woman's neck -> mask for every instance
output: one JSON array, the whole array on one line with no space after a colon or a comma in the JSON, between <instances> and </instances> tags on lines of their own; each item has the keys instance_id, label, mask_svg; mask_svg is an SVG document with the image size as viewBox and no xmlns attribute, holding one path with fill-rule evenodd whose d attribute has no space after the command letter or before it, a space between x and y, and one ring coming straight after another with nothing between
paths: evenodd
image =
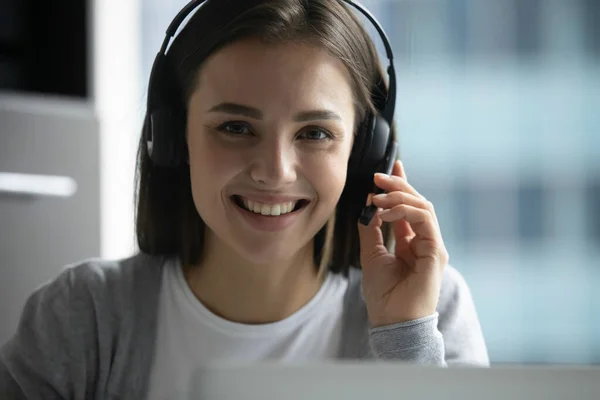
<instances>
[{"instance_id":1,"label":"woman's neck","mask_svg":"<svg viewBox=\"0 0 600 400\"><path fill-rule=\"evenodd\" d=\"M242 259L231 249L224 249L222 244L206 248L204 259L200 266L188 266L184 268L185 277L193 293L209 310L223 318L235 322L250 324L263 324L281 320L293 314L315 296L323 282L323 274L319 275L313 263L312 241L294 257L288 260L282 260L272 265L253 265Z\"/></svg>"}]
</instances>

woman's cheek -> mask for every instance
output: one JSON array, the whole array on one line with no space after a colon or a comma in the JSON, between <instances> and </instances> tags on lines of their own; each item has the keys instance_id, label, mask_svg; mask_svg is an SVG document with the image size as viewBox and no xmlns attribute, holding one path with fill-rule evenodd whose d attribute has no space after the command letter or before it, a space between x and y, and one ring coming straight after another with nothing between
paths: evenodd
<instances>
[{"instance_id":1,"label":"woman's cheek","mask_svg":"<svg viewBox=\"0 0 600 400\"><path fill-rule=\"evenodd\" d=\"M343 190L345 183L347 172L347 161L342 154L332 154L319 157L314 157L306 161L305 165L309 165L305 169L306 173L305 175L318 193L320 200L335 206Z\"/></svg>"}]
</instances>

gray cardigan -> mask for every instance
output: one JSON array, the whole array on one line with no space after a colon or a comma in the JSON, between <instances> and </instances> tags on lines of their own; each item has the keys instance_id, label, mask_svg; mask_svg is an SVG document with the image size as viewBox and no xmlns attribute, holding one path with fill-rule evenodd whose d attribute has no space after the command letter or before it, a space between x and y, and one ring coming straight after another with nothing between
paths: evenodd
<instances>
[{"instance_id":1,"label":"gray cardigan","mask_svg":"<svg viewBox=\"0 0 600 400\"><path fill-rule=\"evenodd\" d=\"M138 254L130 258L115 261L89 260L68 267L55 279L36 290L27 300L16 334L0 349L0 399L145 399L152 365L161 279L165 258L143 254ZM344 307L344 327L339 357L347 359L388 359L443 366L462 364L488 367L489 361L481 329L469 289L461 275L449 265L445 270L437 312L432 316L405 323L372 329L369 324L361 288L361 272L357 269L351 269Z\"/></svg>"}]
</instances>

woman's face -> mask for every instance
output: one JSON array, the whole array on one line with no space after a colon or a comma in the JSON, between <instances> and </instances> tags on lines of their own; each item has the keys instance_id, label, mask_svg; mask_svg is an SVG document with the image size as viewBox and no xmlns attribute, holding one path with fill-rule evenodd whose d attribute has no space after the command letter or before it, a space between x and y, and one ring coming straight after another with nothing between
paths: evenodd
<instances>
[{"instance_id":1,"label":"woman's face","mask_svg":"<svg viewBox=\"0 0 600 400\"><path fill-rule=\"evenodd\" d=\"M348 161L352 145L355 113L349 75L343 64L322 49L293 44L269 45L253 40L245 40L230 45L213 54L202 66L197 87L189 100L187 134L192 189L195 206L207 226L208 242L218 244L219 250L234 251L246 260L255 264L272 263L290 259L308 244L334 211L345 183Z\"/></svg>"}]
</instances>

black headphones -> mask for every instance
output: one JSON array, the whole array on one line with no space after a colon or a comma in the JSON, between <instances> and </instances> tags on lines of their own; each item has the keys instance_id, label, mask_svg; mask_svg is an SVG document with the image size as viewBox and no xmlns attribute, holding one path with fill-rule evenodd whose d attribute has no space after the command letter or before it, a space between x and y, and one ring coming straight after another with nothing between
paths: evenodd
<instances>
[{"instance_id":1,"label":"black headphones","mask_svg":"<svg viewBox=\"0 0 600 400\"><path fill-rule=\"evenodd\" d=\"M152 66L148 88L147 107L143 130L143 135L147 145L148 154L153 163L162 167L176 167L185 160L185 117L179 104L173 104L172 97L162 98L165 94L159 83L166 67L165 59L168 46L178 29L187 16L199 6L209 0L192 0L178 13L166 30L166 36ZM386 34L377 20L364 6L349 0L342 0L361 12L376 28L383 42L389 63L387 70L389 81L388 94L383 102L375 101L378 112L377 116L369 113L363 139L355 142L352 154L356 155L350 160L348 179L367 178L371 183L374 172L391 173L397 155L398 145L391 134L396 98L396 81L392 49ZM359 221L368 226L376 211L376 207L372 205L363 209ZM372 184L374 193L382 193L381 189ZM382 81L378 89L380 93L385 93ZM366 201L366 193L361 201Z\"/></svg>"}]
</instances>

